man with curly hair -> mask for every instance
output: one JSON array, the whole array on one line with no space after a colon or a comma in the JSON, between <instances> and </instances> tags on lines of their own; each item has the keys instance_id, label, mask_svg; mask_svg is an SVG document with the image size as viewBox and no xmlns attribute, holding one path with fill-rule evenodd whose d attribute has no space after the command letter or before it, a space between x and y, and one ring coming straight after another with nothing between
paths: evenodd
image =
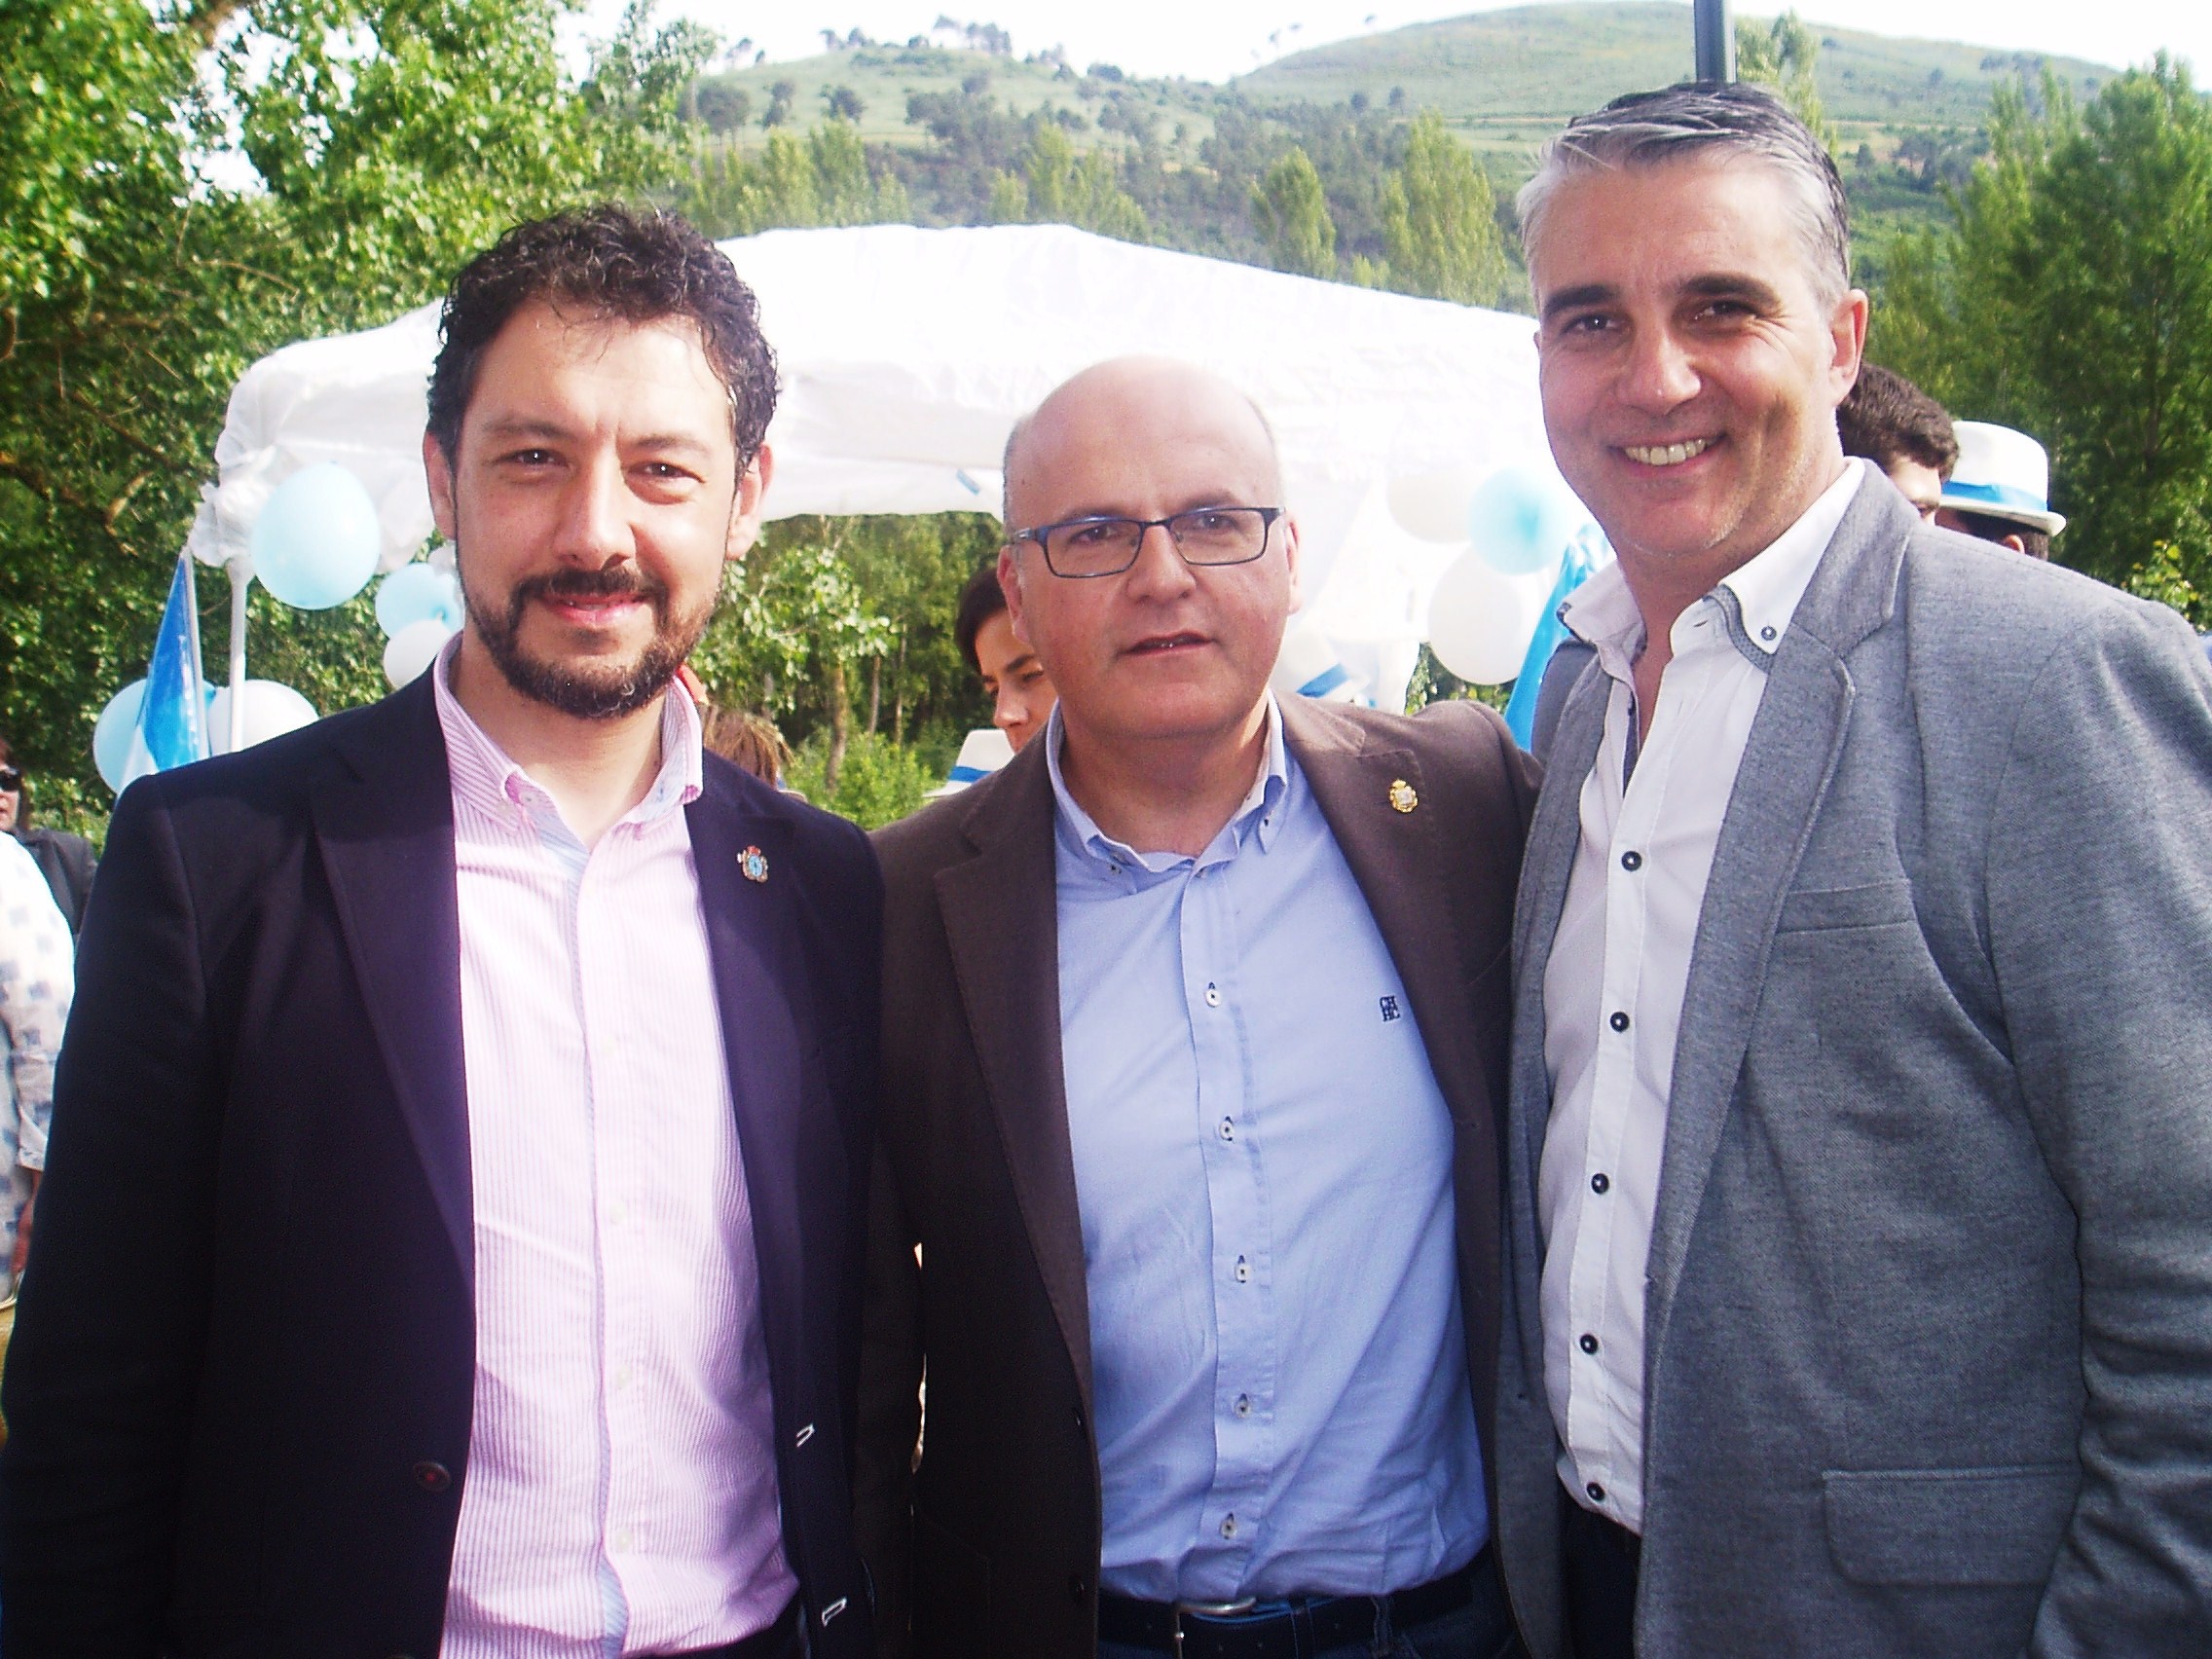
<instances>
[{"instance_id":1,"label":"man with curly hair","mask_svg":"<svg viewBox=\"0 0 2212 1659\"><path fill-rule=\"evenodd\" d=\"M85 936L38 1231L4 1402L15 1434L0 1474L0 1587L7 1654L338 1653L595 1659L602 1655L862 1656L873 1646L846 1478L859 1302L856 1261L873 1079L879 880L860 832L703 754L697 710L673 678L710 620L722 571L759 529L776 373L750 293L716 248L679 219L606 206L517 227L460 274L447 300L423 453L438 525L456 546L467 621L431 672L384 701L239 755L141 780L120 801Z\"/></svg>"}]
</instances>

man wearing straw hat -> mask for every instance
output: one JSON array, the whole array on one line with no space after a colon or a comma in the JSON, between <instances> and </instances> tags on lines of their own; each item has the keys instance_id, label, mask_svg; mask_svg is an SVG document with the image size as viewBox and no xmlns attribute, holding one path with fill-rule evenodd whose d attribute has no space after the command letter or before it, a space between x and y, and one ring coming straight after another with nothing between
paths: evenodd
<instances>
[{"instance_id":1,"label":"man wearing straw hat","mask_svg":"<svg viewBox=\"0 0 2212 1659\"><path fill-rule=\"evenodd\" d=\"M998 565L1014 626L1059 688L1048 728L993 776L877 835L887 876L885 1065L859 1480L863 1546L875 1575L885 1652L953 1659L1256 1659L1274 1654L1494 1659L1513 1640L1493 1555L1486 1466L1494 1343L1497 1146L1511 895L1531 772L1493 712L1456 702L1413 718L1269 694L1297 586L1298 535L1266 422L1235 388L1183 364L1131 358L1091 367L1052 392L1015 434L1007 474L1008 542ZM917 1389L927 1370L927 1424L917 1466Z\"/></svg>"}]
</instances>

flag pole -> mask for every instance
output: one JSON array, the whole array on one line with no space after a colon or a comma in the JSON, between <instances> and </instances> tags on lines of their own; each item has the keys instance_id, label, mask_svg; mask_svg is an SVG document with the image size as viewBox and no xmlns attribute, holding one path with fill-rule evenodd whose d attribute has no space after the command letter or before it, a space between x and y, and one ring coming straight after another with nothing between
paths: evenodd
<instances>
[{"instance_id":1,"label":"flag pole","mask_svg":"<svg viewBox=\"0 0 2212 1659\"><path fill-rule=\"evenodd\" d=\"M1729 0L1693 0L1695 79L1702 82L1731 82L1737 79L1736 54Z\"/></svg>"},{"instance_id":2,"label":"flag pole","mask_svg":"<svg viewBox=\"0 0 2212 1659\"><path fill-rule=\"evenodd\" d=\"M229 678L230 691L227 714L227 752L235 754L243 748L245 698L247 603L252 579L250 556L241 553L233 557L226 566L231 584L231 622L229 638Z\"/></svg>"}]
</instances>

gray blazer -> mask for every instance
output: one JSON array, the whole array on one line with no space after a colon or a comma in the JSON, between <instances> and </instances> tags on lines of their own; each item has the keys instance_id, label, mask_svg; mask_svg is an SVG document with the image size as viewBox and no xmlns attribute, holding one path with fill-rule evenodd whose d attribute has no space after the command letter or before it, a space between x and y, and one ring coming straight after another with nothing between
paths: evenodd
<instances>
[{"instance_id":1,"label":"gray blazer","mask_svg":"<svg viewBox=\"0 0 2212 1659\"><path fill-rule=\"evenodd\" d=\"M1921 525L1895 491L1871 477L1854 500L1777 653L1720 835L1688 973L1646 1285L1645 1527L1637 1631L1644 1658L2212 1654L2212 674L2179 617L2068 572ZM1593 663L1566 698L1519 893L1497 1462L1505 1572L1535 1659L1562 1652L1557 1475L1538 1328L1537 1170L1549 1108L1541 988L1578 837L1577 799L1601 740L1607 682Z\"/></svg>"}]
</instances>

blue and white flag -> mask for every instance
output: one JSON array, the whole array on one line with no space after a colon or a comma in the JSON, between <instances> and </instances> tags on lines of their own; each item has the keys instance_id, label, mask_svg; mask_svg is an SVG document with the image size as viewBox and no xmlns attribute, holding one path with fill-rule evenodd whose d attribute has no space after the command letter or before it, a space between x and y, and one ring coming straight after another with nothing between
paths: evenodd
<instances>
[{"instance_id":1,"label":"blue and white flag","mask_svg":"<svg viewBox=\"0 0 2212 1659\"><path fill-rule=\"evenodd\" d=\"M208 757L207 700L203 670L192 560L180 554L158 632L145 690L123 776L125 786L142 776Z\"/></svg>"}]
</instances>

